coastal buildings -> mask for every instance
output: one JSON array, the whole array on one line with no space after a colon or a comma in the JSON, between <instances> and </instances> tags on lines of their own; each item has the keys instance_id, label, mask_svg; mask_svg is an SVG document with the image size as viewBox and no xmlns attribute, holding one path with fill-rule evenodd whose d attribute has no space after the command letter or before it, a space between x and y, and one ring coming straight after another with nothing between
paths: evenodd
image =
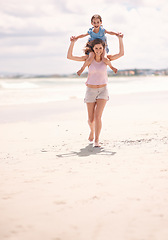
<instances>
[{"instance_id":1,"label":"coastal buildings","mask_svg":"<svg viewBox=\"0 0 168 240\"><path fill-rule=\"evenodd\" d=\"M130 69L118 70L117 74L116 74L110 70L109 72L108 70L108 76L126 76L124 77L131 76L168 76L168 68L166 69ZM68 74L39 74L32 74L14 73L0 73L0 79L9 78L7 79L18 78L39 78L58 78L65 77L63 78L69 77L73 78L74 77L78 77L76 73ZM82 77L87 77L88 72L84 72L81 76Z\"/></svg>"}]
</instances>

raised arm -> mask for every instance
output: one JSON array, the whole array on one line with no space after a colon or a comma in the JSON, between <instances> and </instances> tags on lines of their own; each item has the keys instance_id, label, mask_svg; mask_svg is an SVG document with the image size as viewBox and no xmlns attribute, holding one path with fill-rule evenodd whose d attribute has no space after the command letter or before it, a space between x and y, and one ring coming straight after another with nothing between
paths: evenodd
<instances>
[{"instance_id":1,"label":"raised arm","mask_svg":"<svg viewBox=\"0 0 168 240\"><path fill-rule=\"evenodd\" d=\"M105 30L105 33L112 35L116 35L117 37L118 33L117 32L109 31Z\"/></svg>"},{"instance_id":2,"label":"raised arm","mask_svg":"<svg viewBox=\"0 0 168 240\"><path fill-rule=\"evenodd\" d=\"M81 38L85 37L89 35L87 32L86 34L82 34L77 36L77 40L79 38Z\"/></svg>"},{"instance_id":3,"label":"raised arm","mask_svg":"<svg viewBox=\"0 0 168 240\"><path fill-rule=\"evenodd\" d=\"M117 59L123 56L124 56L124 50L123 39L123 35L120 34L118 37L119 41L119 53L114 55L108 55L109 60L112 61Z\"/></svg>"},{"instance_id":4,"label":"raised arm","mask_svg":"<svg viewBox=\"0 0 168 240\"><path fill-rule=\"evenodd\" d=\"M89 35L87 32L86 34L82 34L77 36L73 36L69 39L72 40L77 40L77 39L85 37Z\"/></svg>"},{"instance_id":5,"label":"raised arm","mask_svg":"<svg viewBox=\"0 0 168 240\"><path fill-rule=\"evenodd\" d=\"M75 45L76 40L71 40L71 42L68 50L67 57L68 59L76 61L85 61L87 58L86 54L85 56L74 56L73 53L74 43Z\"/></svg>"}]
</instances>

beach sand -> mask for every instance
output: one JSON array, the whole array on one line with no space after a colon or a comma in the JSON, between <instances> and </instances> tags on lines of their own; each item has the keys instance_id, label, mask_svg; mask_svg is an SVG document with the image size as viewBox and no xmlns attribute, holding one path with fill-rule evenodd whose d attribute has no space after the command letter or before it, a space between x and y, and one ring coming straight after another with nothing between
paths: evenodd
<instances>
[{"instance_id":1,"label":"beach sand","mask_svg":"<svg viewBox=\"0 0 168 240\"><path fill-rule=\"evenodd\" d=\"M103 126L100 138L102 148L94 148L92 144L88 142L89 128L87 124L87 118L86 107L82 100L76 99L53 103L8 106L0 107L1 117L0 122L0 157L1 161L0 174L0 240L105 240L109 239L122 240L168 240L168 113L167 109L168 103L168 92L155 92L138 94L115 95L110 98L103 115Z\"/></svg>"}]
</instances>

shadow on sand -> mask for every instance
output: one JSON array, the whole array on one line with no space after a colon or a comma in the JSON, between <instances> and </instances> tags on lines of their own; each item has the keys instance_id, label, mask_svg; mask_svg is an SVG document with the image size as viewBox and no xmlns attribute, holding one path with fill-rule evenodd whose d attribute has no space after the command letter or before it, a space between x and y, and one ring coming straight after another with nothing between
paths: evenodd
<instances>
[{"instance_id":1,"label":"shadow on sand","mask_svg":"<svg viewBox=\"0 0 168 240\"><path fill-rule=\"evenodd\" d=\"M96 154L103 155L107 155L111 156L116 154L116 152L113 152L106 150L102 147L93 147L93 144L90 144L84 148L81 148L79 152L73 151L69 152L71 153L59 154L55 156L62 158L63 157L68 157L75 156L84 157L92 155L98 155Z\"/></svg>"}]
</instances>

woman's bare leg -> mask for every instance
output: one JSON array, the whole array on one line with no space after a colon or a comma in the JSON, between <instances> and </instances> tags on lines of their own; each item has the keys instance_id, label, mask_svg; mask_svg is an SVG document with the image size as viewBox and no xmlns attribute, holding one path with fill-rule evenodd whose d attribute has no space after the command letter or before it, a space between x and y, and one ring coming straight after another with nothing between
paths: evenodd
<instances>
[{"instance_id":1,"label":"woman's bare leg","mask_svg":"<svg viewBox=\"0 0 168 240\"><path fill-rule=\"evenodd\" d=\"M94 117L95 107L96 103L94 102L92 103L87 103L88 117L88 123L90 128L90 132L88 140L91 141L95 140L94 139L95 126Z\"/></svg>"},{"instance_id":2,"label":"woman's bare leg","mask_svg":"<svg viewBox=\"0 0 168 240\"><path fill-rule=\"evenodd\" d=\"M99 142L99 137L101 130L102 126L102 122L101 119L104 108L106 104L107 100L103 99L98 99L96 103L95 112L95 118L94 116L95 122L95 147L100 147Z\"/></svg>"}]
</instances>

